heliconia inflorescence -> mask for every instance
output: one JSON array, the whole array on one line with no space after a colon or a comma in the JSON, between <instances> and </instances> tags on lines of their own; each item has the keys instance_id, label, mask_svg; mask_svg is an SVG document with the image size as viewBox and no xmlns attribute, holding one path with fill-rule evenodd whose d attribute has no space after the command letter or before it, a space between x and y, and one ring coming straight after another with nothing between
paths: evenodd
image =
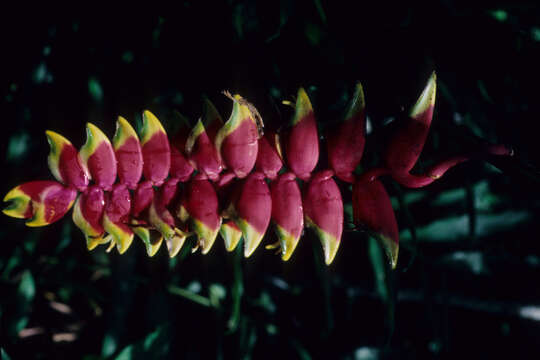
<instances>
[{"instance_id":1,"label":"heliconia inflorescence","mask_svg":"<svg viewBox=\"0 0 540 360\"><path fill-rule=\"evenodd\" d=\"M204 255L210 251L218 235L222 237L227 251L233 251L243 239L245 257L250 257L260 244L271 225L275 230L277 242L265 246L270 249L278 248L284 262L290 259L306 227L312 228L321 242L326 264L331 264L340 246L344 225L344 206L340 184L353 183L352 201L354 223L381 241L392 267L396 267L399 247L398 226L390 199L379 177L389 175L402 186L413 188L426 186L442 176L447 170L464 161L489 155L512 155L511 150L501 145L490 145L474 153L451 157L434 165L423 174L411 173L423 149L432 119L436 93L436 78L434 72L409 116L394 133L384 155L384 165L357 175L356 170L362 158L366 137L366 110L363 87L358 82L342 123L326 137L329 169L317 169L320 155L320 139L313 107L306 91L299 89L290 126L281 132L269 130L264 133L262 119L255 107L241 96L224 93L234 102L230 118L225 123L209 99L204 99L204 115L191 130L184 125L170 141L159 119L147 109L143 113L143 124L138 134L125 118L119 117L112 142L93 124L87 123L87 141L79 151L64 137L52 131L45 131L51 149L47 160L55 181L32 181L13 188L3 199L9 205L2 211L9 216L26 219L27 226L44 226L59 220L73 207L73 222L83 231L89 251L102 244L109 244L107 252L116 247L121 254L128 250L136 235L142 240L149 256L155 255L164 241L171 258L178 253L189 236L198 237L193 251L200 249Z\"/></svg>"}]
</instances>

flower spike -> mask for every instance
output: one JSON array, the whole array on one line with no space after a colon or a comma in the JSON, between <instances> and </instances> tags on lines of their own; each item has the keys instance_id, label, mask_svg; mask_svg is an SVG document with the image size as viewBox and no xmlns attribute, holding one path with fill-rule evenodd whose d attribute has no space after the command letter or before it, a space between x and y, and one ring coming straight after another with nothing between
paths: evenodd
<instances>
[{"instance_id":1,"label":"flower spike","mask_svg":"<svg viewBox=\"0 0 540 360\"><path fill-rule=\"evenodd\" d=\"M366 129L366 122L365 103L363 89L361 84L357 83L354 95L352 99L344 121L339 127L335 133L331 134L328 140L328 154L329 164L335 172L337 177L346 182L353 183L354 179L353 172L361 160L363 153L365 143Z\"/></svg>"},{"instance_id":2,"label":"flower spike","mask_svg":"<svg viewBox=\"0 0 540 360\"><path fill-rule=\"evenodd\" d=\"M171 157L170 152L169 141L166 133L162 125L156 116L146 109L143 113L143 125L140 133L143 159L143 172L145 179L151 181L154 186L160 186L169 174Z\"/></svg>"},{"instance_id":3,"label":"flower spike","mask_svg":"<svg viewBox=\"0 0 540 360\"><path fill-rule=\"evenodd\" d=\"M80 191L84 191L88 185L89 181L89 175L81 163L81 160L76 149L71 143L71 142L59 134L48 129L46 132L47 139L50 146L50 152L48 158L48 164L51 172L58 181L73 187Z\"/></svg>"},{"instance_id":4,"label":"flower spike","mask_svg":"<svg viewBox=\"0 0 540 360\"><path fill-rule=\"evenodd\" d=\"M231 115L226 124L208 98L203 98L203 115L192 129L186 117L177 113L179 132L169 140L162 124L150 111L143 111L143 124L138 135L125 118L119 117L112 143L97 126L87 123L87 141L78 152L67 139L52 131L46 131L50 149L48 161L51 172L58 181L31 181L15 187L3 199L8 203L3 212L8 216L27 219L27 226L43 226L58 220L74 205L72 220L84 233L89 251L108 242L107 253L116 247L121 254L128 250L135 234L143 240L148 256L154 256L165 241L170 258L176 256L189 236L197 234L198 242L191 251L200 249L203 254L209 253L219 233L228 252L233 251L243 238L244 257L250 257L262 241L272 220L278 241L265 247L278 248L283 261L288 261L296 249L305 226L313 228L322 243L325 263L332 264L340 245L344 223L344 206L341 189L349 189L351 184L354 223L364 228L382 243L392 267L396 267L399 248L398 227L388 194L378 178L389 175L402 186L413 188L425 186L438 179L454 166L469 159L484 159L493 155L512 155L512 150L503 145L488 145L476 151L451 157L437 163L422 174L411 173L423 149L431 124L436 93L436 78L434 72L407 119L393 136L383 157L383 162L358 175L354 173L362 158L366 134L366 115L363 88L358 82L343 121L327 138L327 169L316 170L320 151L318 130L312 105L305 90L300 87L294 106L295 111L288 129L282 132L267 131L264 135L262 119L255 107L240 96L223 92L234 102Z\"/></svg>"},{"instance_id":5,"label":"flower spike","mask_svg":"<svg viewBox=\"0 0 540 360\"><path fill-rule=\"evenodd\" d=\"M343 208L343 202L339 188L332 177L333 173L331 170L324 170L315 174L310 181L304 196L303 204L306 224L315 230L322 244L324 252L325 262L328 266L332 263L339 247L343 230L344 215Z\"/></svg>"}]
</instances>

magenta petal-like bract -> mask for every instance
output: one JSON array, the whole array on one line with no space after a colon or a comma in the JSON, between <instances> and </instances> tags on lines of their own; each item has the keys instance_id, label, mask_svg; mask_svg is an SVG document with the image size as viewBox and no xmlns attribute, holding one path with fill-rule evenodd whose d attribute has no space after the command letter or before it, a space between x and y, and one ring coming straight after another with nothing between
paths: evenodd
<instances>
[{"instance_id":1,"label":"magenta petal-like bract","mask_svg":"<svg viewBox=\"0 0 540 360\"><path fill-rule=\"evenodd\" d=\"M93 124L87 123L87 140L81 149L79 153L83 167L87 169L91 177L98 186L107 191L111 190L117 176L117 162L112 145L109 140L103 132Z\"/></svg>"},{"instance_id":2,"label":"magenta petal-like bract","mask_svg":"<svg viewBox=\"0 0 540 360\"><path fill-rule=\"evenodd\" d=\"M319 142L317 126L312 106L307 94L303 88L299 88L294 117L287 137L286 150L286 157L289 168L300 178L304 180L308 180L317 163L319 156Z\"/></svg>"},{"instance_id":3,"label":"magenta petal-like bract","mask_svg":"<svg viewBox=\"0 0 540 360\"><path fill-rule=\"evenodd\" d=\"M192 174L194 170L191 165L180 150L176 149L173 145L170 149L171 153L170 177L178 180L182 182L188 181Z\"/></svg>"},{"instance_id":4,"label":"magenta petal-like bract","mask_svg":"<svg viewBox=\"0 0 540 360\"><path fill-rule=\"evenodd\" d=\"M489 145L476 152L465 155L454 156L436 163L423 174L397 173L392 173L393 179L402 185L409 188L418 188L426 186L443 176L448 170L457 165L468 160L477 159L484 159L490 156L512 156L513 152L512 149L502 145Z\"/></svg>"},{"instance_id":5,"label":"magenta petal-like bract","mask_svg":"<svg viewBox=\"0 0 540 360\"><path fill-rule=\"evenodd\" d=\"M122 117L118 117L116 132L113 138L113 145L117 162L117 166L119 182L124 184L130 189L134 190L139 182L142 175L143 165L143 160L142 151L139 139L135 131L129 123Z\"/></svg>"},{"instance_id":6,"label":"magenta petal-like bract","mask_svg":"<svg viewBox=\"0 0 540 360\"><path fill-rule=\"evenodd\" d=\"M54 177L59 181L75 188L80 191L84 191L87 187L89 182L89 176L82 164L78 152L71 142L56 132L50 131L46 131L46 135L50 146L50 152L48 158L49 167Z\"/></svg>"},{"instance_id":7,"label":"magenta petal-like bract","mask_svg":"<svg viewBox=\"0 0 540 360\"><path fill-rule=\"evenodd\" d=\"M264 174L257 172L252 172L243 182L238 193L234 198L235 222L242 231L244 239L244 253L245 257L249 257L259 245L263 238L269 224L271 216L272 202L270 191L264 179Z\"/></svg>"},{"instance_id":8,"label":"magenta petal-like bract","mask_svg":"<svg viewBox=\"0 0 540 360\"><path fill-rule=\"evenodd\" d=\"M386 164L392 173L408 173L415 165L421 153L427 138L433 114L436 91L436 78L435 73L433 73L417 102L410 112L409 117L396 132L390 140L386 153Z\"/></svg>"},{"instance_id":9,"label":"magenta petal-like bract","mask_svg":"<svg viewBox=\"0 0 540 360\"><path fill-rule=\"evenodd\" d=\"M336 182L332 179L333 173L331 170L325 170L315 174L311 179L304 194L303 202L306 224L315 230L323 246L325 261L327 265L331 264L337 252L341 239L343 228L344 217L342 196Z\"/></svg>"},{"instance_id":10,"label":"magenta petal-like bract","mask_svg":"<svg viewBox=\"0 0 540 360\"><path fill-rule=\"evenodd\" d=\"M232 97L234 103L232 113L229 119L219 131L216 136L215 143L216 149L227 168L239 178L244 178L250 173L254 166L257 158L259 133L256 115L251 110L255 108L239 95Z\"/></svg>"},{"instance_id":11,"label":"magenta petal-like bract","mask_svg":"<svg viewBox=\"0 0 540 360\"><path fill-rule=\"evenodd\" d=\"M67 187L55 181L32 181L20 185L12 189L4 198L4 202L9 202L8 206L3 210L4 214L14 217L28 219L26 225L32 227L44 226L52 223L58 220L64 216L74 203L77 193L74 188Z\"/></svg>"},{"instance_id":12,"label":"magenta petal-like bract","mask_svg":"<svg viewBox=\"0 0 540 360\"><path fill-rule=\"evenodd\" d=\"M280 243L282 258L285 262L289 259L294 251L302 234L304 223L304 216L301 193L295 177L293 173L288 172L280 175L276 180L272 181L270 187L272 202L272 220L276 228L276 232Z\"/></svg>"},{"instance_id":13,"label":"magenta petal-like bract","mask_svg":"<svg viewBox=\"0 0 540 360\"><path fill-rule=\"evenodd\" d=\"M154 192L151 181L145 181L140 183L134 193L133 198L132 210L131 212L133 216L138 217L140 213L149 207L151 203L154 196Z\"/></svg>"},{"instance_id":14,"label":"magenta petal-like bract","mask_svg":"<svg viewBox=\"0 0 540 360\"><path fill-rule=\"evenodd\" d=\"M94 185L89 187L86 191L80 194L75 204L73 212L73 220L77 227L79 227L86 237L88 248L91 250L101 242L104 234L104 229L102 223L102 218L105 205L105 198L103 190L98 186Z\"/></svg>"},{"instance_id":15,"label":"magenta petal-like bract","mask_svg":"<svg viewBox=\"0 0 540 360\"><path fill-rule=\"evenodd\" d=\"M353 183L354 179L353 172L360 162L362 157L365 143L366 129L366 117L364 96L362 86L358 82L355 92L344 121L340 125L329 137L328 142L328 160L337 177L346 182Z\"/></svg>"},{"instance_id":16,"label":"magenta petal-like bract","mask_svg":"<svg viewBox=\"0 0 540 360\"><path fill-rule=\"evenodd\" d=\"M127 225L131 208L131 197L128 189L125 184L118 183L120 184L115 184L112 191L106 194L106 202L103 221L104 230L108 232L112 237L117 246L119 253L124 253L130 246L132 242L134 234L130 227Z\"/></svg>"},{"instance_id":17,"label":"magenta petal-like bract","mask_svg":"<svg viewBox=\"0 0 540 360\"><path fill-rule=\"evenodd\" d=\"M212 184L206 179L204 175L196 175L191 181L187 183L182 198L182 206L187 212L193 223L193 228L199 239L199 243L202 249L203 254L207 254L213 244L221 226L221 217L219 213L219 206L216 192Z\"/></svg>"},{"instance_id":18,"label":"magenta petal-like bract","mask_svg":"<svg viewBox=\"0 0 540 360\"><path fill-rule=\"evenodd\" d=\"M203 124L201 120L199 120L191 132L186 142L185 152L191 165L201 173L206 175L210 179L214 181L218 179L219 175L223 168L220 158L213 143L206 132Z\"/></svg>"},{"instance_id":19,"label":"magenta petal-like bract","mask_svg":"<svg viewBox=\"0 0 540 360\"><path fill-rule=\"evenodd\" d=\"M283 166L280 142L278 134L275 132L266 130L264 136L260 137L258 141L258 152L255 166L256 170L261 172L268 178L274 180Z\"/></svg>"},{"instance_id":20,"label":"magenta petal-like bract","mask_svg":"<svg viewBox=\"0 0 540 360\"><path fill-rule=\"evenodd\" d=\"M147 110L143 112L143 126L141 130L141 140L143 159L143 172L145 179L151 181L154 186L160 186L169 174L171 157L168 137L162 125L157 118L157 117Z\"/></svg>"},{"instance_id":21,"label":"magenta petal-like bract","mask_svg":"<svg viewBox=\"0 0 540 360\"><path fill-rule=\"evenodd\" d=\"M390 261L392 268L396 268L399 246L399 235L397 223L390 199L382 183L377 179L372 181L357 181L353 187L353 196L352 200L353 208L353 216L356 224L364 227L376 237L382 244Z\"/></svg>"}]
</instances>

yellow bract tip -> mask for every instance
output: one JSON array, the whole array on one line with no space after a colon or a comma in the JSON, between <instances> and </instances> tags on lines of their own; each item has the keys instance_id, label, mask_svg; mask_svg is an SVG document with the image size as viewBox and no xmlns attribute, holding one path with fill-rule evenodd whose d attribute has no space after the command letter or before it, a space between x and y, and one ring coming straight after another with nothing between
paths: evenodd
<instances>
[{"instance_id":1,"label":"yellow bract tip","mask_svg":"<svg viewBox=\"0 0 540 360\"><path fill-rule=\"evenodd\" d=\"M159 132L166 133L161 123L155 115L148 110L143 110L143 126L141 132L141 144L144 145L154 134Z\"/></svg>"},{"instance_id":2,"label":"yellow bract tip","mask_svg":"<svg viewBox=\"0 0 540 360\"><path fill-rule=\"evenodd\" d=\"M298 91L297 97L296 101L295 114L293 118L292 124L295 125L311 112L313 111L312 105L307 93L304 88L301 87Z\"/></svg>"},{"instance_id":3,"label":"yellow bract tip","mask_svg":"<svg viewBox=\"0 0 540 360\"><path fill-rule=\"evenodd\" d=\"M436 74L437 73L433 72L429 79L427 84L424 89L413 108L411 109L410 116L414 118L419 115L426 111L430 107L434 106L435 102L436 92Z\"/></svg>"}]
</instances>

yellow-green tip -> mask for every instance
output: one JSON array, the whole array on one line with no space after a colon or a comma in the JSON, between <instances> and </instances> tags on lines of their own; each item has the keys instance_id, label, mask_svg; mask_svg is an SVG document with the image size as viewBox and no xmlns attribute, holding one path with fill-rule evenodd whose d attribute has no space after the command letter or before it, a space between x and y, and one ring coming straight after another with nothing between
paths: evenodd
<instances>
[{"instance_id":1,"label":"yellow-green tip","mask_svg":"<svg viewBox=\"0 0 540 360\"><path fill-rule=\"evenodd\" d=\"M281 257L283 261L288 261L292 255L299 241L299 238L295 237L280 226L276 224L276 231L279 239L279 243L280 247Z\"/></svg>"},{"instance_id":2,"label":"yellow-green tip","mask_svg":"<svg viewBox=\"0 0 540 360\"><path fill-rule=\"evenodd\" d=\"M242 230L244 241L244 257L246 258L250 257L259 245L263 239L264 235L259 233L246 221L242 219L238 219L236 223L238 227Z\"/></svg>"},{"instance_id":3,"label":"yellow-green tip","mask_svg":"<svg viewBox=\"0 0 540 360\"><path fill-rule=\"evenodd\" d=\"M186 141L185 149L186 155L190 155L193 150L193 148L195 145L197 139L204 131L205 133L205 128L203 123L201 119L199 119L196 124L192 129Z\"/></svg>"},{"instance_id":4,"label":"yellow-green tip","mask_svg":"<svg viewBox=\"0 0 540 360\"><path fill-rule=\"evenodd\" d=\"M148 110L143 110L143 125L141 131L141 145L143 145L151 139L153 135L159 132L166 134L165 130L161 123L155 115Z\"/></svg>"},{"instance_id":5,"label":"yellow-green tip","mask_svg":"<svg viewBox=\"0 0 540 360\"><path fill-rule=\"evenodd\" d=\"M295 125L311 112L313 111L312 105L308 96L304 88L301 87L298 91L296 102L295 110L295 114L292 121L292 125Z\"/></svg>"},{"instance_id":6,"label":"yellow-green tip","mask_svg":"<svg viewBox=\"0 0 540 360\"><path fill-rule=\"evenodd\" d=\"M336 238L327 233L323 231L318 231L320 240L323 247L325 261L326 265L330 265L333 261L337 253L340 243Z\"/></svg>"},{"instance_id":7,"label":"yellow-green tip","mask_svg":"<svg viewBox=\"0 0 540 360\"><path fill-rule=\"evenodd\" d=\"M119 116L116 124L116 130L113 139L113 146L115 150L119 149L126 141L128 139L133 137L138 140L138 137L136 132L134 129L124 117Z\"/></svg>"},{"instance_id":8,"label":"yellow-green tip","mask_svg":"<svg viewBox=\"0 0 540 360\"><path fill-rule=\"evenodd\" d=\"M201 248L202 254L207 254L210 250L213 245L221 227L221 223L216 229L212 229L197 219L193 219L194 230L198 237L198 244Z\"/></svg>"},{"instance_id":9,"label":"yellow-green tip","mask_svg":"<svg viewBox=\"0 0 540 360\"><path fill-rule=\"evenodd\" d=\"M31 198L20 190L19 185L8 192L5 196L3 200L5 202L9 202L6 208L1 211L6 215L11 217L24 219L29 206L30 206Z\"/></svg>"},{"instance_id":10,"label":"yellow-green tip","mask_svg":"<svg viewBox=\"0 0 540 360\"><path fill-rule=\"evenodd\" d=\"M178 254L182 247L185 242L187 235L178 229L175 229L176 233L176 235L172 237L165 240L168 250L170 258L174 257Z\"/></svg>"},{"instance_id":11,"label":"yellow-green tip","mask_svg":"<svg viewBox=\"0 0 540 360\"><path fill-rule=\"evenodd\" d=\"M242 236L242 232L235 225L230 222L225 222L227 223L223 223L220 229L220 234L223 238L226 249L228 252L232 252L237 246Z\"/></svg>"},{"instance_id":12,"label":"yellow-green tip","mask_svg":"<svg viewBox=\"0 0 540 360\"><path fill-rule=\"evenodd\" d=\"M62 150L65 145L71 145L71 142L61 135L53 131L48 130L45 132L50 148L50 152L48 156L48 160L49 168L56 180L63 182L64 180L61 176L59 167L59 163Z\"/></svg>"},{"instance_id":13,"label":"yellow-green tip","mask_svg":"<svg viewBox=\"0 0 540 360\"><path fill-rule=\"evenodd\" d=\"M358 82L355 87L355 91L351 100L345 119L348 119L352 117L365 109L365 101L363 88L361 83L359 82Z\"/></svg>"},{"instance_id":14,"label":"yellow-green tip","mask_svg":"<svg viewBox=\"0 0 540 360\"><path fill-rule=\"evenodd\" d=\"M125 253L132 243L134 235L131 231L127 232L120 226L111 221L106 213L103 216L103 226L106 232L113 236L113 241L116 243L118 251L121 254Z\"/></svg>"},{"instance_id":15,"label":"yellow-green tip","mask_svg":"<svg viewBox=\"0 0 540 360\"><path fill-rule=\"evenodd\" d=\"M96 126L91 123L87 123L86 132L87 136L87 140L85 144L81 148L79 153L81 158L83 167L87 170L87 164L88 160L102 142L110 143L110 142L106 135Z\"/></svg>"},{"instance_id":16,"label":"yellow-green tip","mask_svg":"<svg viewBox=\"0 0 540 360\"><path fill-rule=\"evenodd\" d=\"M105 237L100 236L96 237L92 237L86 236L87 248L90 251L94 250L98 245L105 244L111 241L113 237L109 235Z\"/></svg>"},{"instance_id":17,"label":"yellow-green tip","mask_svg":"<svg viewBox=\"0 0 540 360\"><path fill-rule=\"evenodd\" d=\"M148 228L140 226L135 226L131 228L135 234L142 240L145 245L147 254L149 257L153 257L159 249L163 241L163 236L159 232L155 231L150 231Z\"/></svg>"},{"instance_id":18,"label":"yellow-green tip","mask_svg":"<svg viewBox=\"0 0 540 360\"><path fill-rule=\"evenodd\" d=\"M397 265L399 248L399 244L394 241L390 238L386 236L382 235L378 235L377 238L381 243L384 249L387 256L392 269L395 269Z\"/></svg>"},{"instance_id":19,"label":"yellow-green tip","mask_svg":"<svg viewBox=\"0 0 540 360\"><path fill-rule=\"evenodd\" d=\"M418 99L416 103L411 110L410 115L413 118L423 113L431 107L433 107L435 103L436 91L436 74L437 73L433 72L430 77L423 91Z\"/></svg>"}]
</instances>

